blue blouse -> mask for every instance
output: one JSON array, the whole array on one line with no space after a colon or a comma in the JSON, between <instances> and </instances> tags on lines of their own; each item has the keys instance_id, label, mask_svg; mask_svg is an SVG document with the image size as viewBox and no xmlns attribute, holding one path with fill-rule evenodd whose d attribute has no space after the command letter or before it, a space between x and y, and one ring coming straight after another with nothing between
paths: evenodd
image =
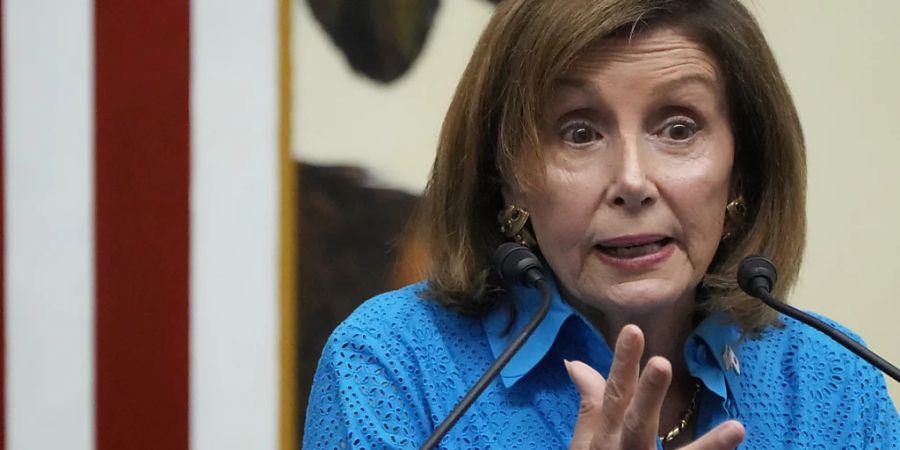
<instances>
[{"instance_id":1,"label":"blue blouse","mask_svg":"<svg viewBox=\"0 0 900 450\"><path fill-rule=\"evenodd\" d=\"M368 300L334 331L322 353L309 401L304 436L304 449L361 448L418 448L533 315L539 304L539 292L522 288L515 291L518 313L510 328L508 312L502 308L481 318L463 316L418 296L426 286L422 282ZM697 419L697 437L730 417L741 421L748 432L741 449L900 449L900 419L887 393L881 373L819 332L789 318L782 318L785 327L767 329L759 339L741 339L741 331L723 314L709 316L701 322L685 343L685 357L690 373L703 382ZM443 448L545 449L568 448L578 413L579 396L564 367L563 360L582 360L607 377L613 353L601 335L556 293L548 316L514 358L441 442Z\"/></svg>"}]
</instances>

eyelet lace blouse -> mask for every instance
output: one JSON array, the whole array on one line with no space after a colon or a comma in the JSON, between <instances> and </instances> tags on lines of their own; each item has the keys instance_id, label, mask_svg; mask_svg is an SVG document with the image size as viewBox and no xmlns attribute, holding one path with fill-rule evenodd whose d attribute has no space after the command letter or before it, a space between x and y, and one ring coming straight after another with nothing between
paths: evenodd
<instances>
[{"instance_id":1,"label":"eyelet lace blouse","mask_svg":"<svg viewBox=\"0 0 900 450\"><path fill-rule=\"evenodd\" d=\"M514 291L518 310L511 328L507 311L500 309L480 318L462 316L418 295L426 288L421 283L375 297L361 306L333 332L321 355L308 406L304 437L305 449L395 449L418 448L530 318L538 303L538 293L523 289ZM900 420L886 390L884 377L874 368L817 331L784 316L782 328L771 327L757 339L742 338L739 330L724 313L705 318L685 343L685 356L690 373L702 381L697 437L731 417L742 422L748 432L741 449L900 449ZM568 448L578 411L579 396L564 367L563 359L585 361L607 377L613 354L604 339L556 293L550 313L521 350L441 442L442 449L543 449Z\"/></svg>"}]
</instances>

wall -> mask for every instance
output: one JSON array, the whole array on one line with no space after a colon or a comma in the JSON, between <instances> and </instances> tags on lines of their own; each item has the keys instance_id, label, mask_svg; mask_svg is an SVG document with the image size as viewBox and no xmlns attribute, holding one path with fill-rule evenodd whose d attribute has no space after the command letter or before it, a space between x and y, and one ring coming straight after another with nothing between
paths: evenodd
<instances>
[{"instance_id":1,"label":"wall","mask_svg":"<svg viewBox=\"0 0 900 450\"><path fill-rule=\"evenodd\" d=\"M900 61L897 57L900 46L900 32L894 20L900 16L900 2L867 0L852 3L819 0L783 1L771 0L750 3L769 39L793 94L804 127L808 151L808 245L801 277L791 301L802 308L817 311L842 323L862 335L871 348L896 365L900 362L900 334L894 320L900 315L900 277L896 276L900 263L896 255L900 254L900 203L895 199L900 190L900 177L895 176L900 167L900 127L895 126L900 113ZM888 385L895 402L900 401L900 385L892 382Z\"/></svg>"}]
</instances>

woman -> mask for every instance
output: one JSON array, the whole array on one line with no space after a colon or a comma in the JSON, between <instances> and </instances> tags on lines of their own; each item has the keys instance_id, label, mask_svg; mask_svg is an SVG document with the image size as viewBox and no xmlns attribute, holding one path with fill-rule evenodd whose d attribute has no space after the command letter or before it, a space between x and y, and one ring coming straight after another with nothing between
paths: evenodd
<instances>
[{"instance_id":1,"label":"woman","mask_svg":"<svg viewBox=\"0 0 900 450\"><path fill-rule=\"evenodd\" d=\"M799 122L787 89L757 24L738 0L510 0L501 3L476 48L446 117L431 180L422 202L419 230L432 251L429 280L370 300L335 331L322 355L307 413L306 448L407 448L419 446L530 318L537 304L538 293L502 286L490 273L488 258L499 244L512 239L532 247L551 269L555 288L552 310L528 342L442 442L447 448L688 448L695 449L756 448L893 448L900 445L900 421L878 372L815 331L775 314L740 292L734 279L739 262L750 253L769 254L781 275L775 294L783 297L796 279L805 240L805 154Z\"/></svg>"}]
</instances>

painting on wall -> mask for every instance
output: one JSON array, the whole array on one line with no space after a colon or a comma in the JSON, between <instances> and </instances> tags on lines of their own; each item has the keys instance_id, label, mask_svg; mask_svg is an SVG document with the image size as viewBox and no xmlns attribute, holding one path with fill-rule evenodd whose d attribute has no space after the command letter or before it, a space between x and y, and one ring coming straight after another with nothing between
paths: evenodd
<instances>
[{"instance_id":1,"label":"painting on wall","mask_svg":"<svg viewBox=\"0 0 900 450\"><path fill-rule=\"evenodd\" d=\"M403 234L428 175L441 122L458 79L496 1L476 0L300 0L295 8L294 93L295 113L293 150L298 174L298 367L298 430L302 431L308 394L321 350L333 328L367 298L421 279L421 249L408 245Z\"/></svg>"}]
</instances>

